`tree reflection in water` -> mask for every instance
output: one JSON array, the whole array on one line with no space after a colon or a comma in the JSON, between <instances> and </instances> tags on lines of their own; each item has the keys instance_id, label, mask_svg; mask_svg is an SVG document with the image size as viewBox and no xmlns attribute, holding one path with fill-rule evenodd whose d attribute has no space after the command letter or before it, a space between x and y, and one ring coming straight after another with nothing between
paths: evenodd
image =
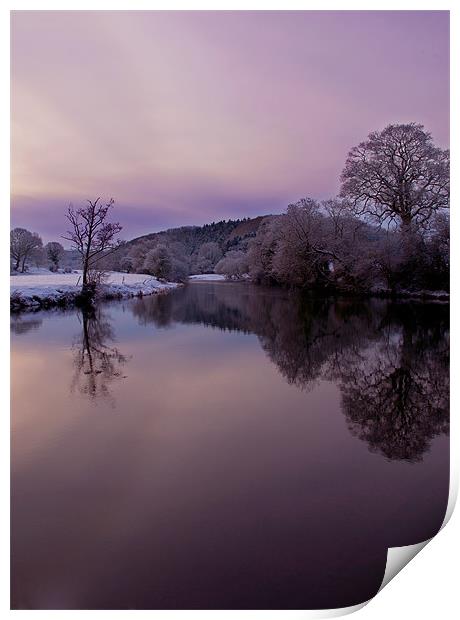
<instances>
[{"instance_id":1,"label":"tree reflection in water","mask_svg":"<svg viewBox=\"0 0 460 620\"><path fill-rule=\"evenodd\" d=\"M82 330L73 342L74 360L74 373L71 390L77 389L81 393L95 399L103 397L110 398L109 385L116 379L123 378L122 367L129 359L115 347L110 345L115 339L113 328L108 314L99 307L94 310L82 310L78 315Z\"/></svg>"},{"instance_id":2,"label":"tree reflection in water","mask_svg":"<svg viewBox=\"0 0 460 620\"><path fill-rule=\"evenodd\" d=\"M426 317L422 323L418 315L424 307L404 305L397 307L389 305L389 317L381 338L374 348L368 347L358 355L348 356L338 376L341 385L343 406L351 431L369 444L371 450L381 452L386 458L413 461L420 460L429 447L430 440L441 433L449 433L449 380L448 375L449 349L447 324L443 322L442 312L433 323Z\"/></svg>"},{"instance_id":3,"label":"tree reflection in water","mask_svg":"<svg viewBox=\"0 0 460 620\"><path fill-rule=\"evenodd\" d=\"M320 380L331 380L339 386L342 397L342 408L352 433L368 443L370 449L394 460L416 461L422 458L434 437L449 430L449 352L448 305L428 303L396 303L380 300L361 301L353 299L305 298L277 290L234 284L195 284L164 298L153 297L136 300L131 306L133 313L142 324L152 323L159 327L165 327L175 322L203 324L225 330L234 330L257 334L264 350L286 381L302 389L310 389Z\"/></svg>"}]
</instances>

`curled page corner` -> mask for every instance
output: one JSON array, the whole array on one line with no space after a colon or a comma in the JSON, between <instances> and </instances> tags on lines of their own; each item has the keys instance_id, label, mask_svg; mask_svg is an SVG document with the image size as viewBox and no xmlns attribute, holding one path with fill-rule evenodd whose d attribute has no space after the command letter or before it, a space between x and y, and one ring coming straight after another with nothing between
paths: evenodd
<instances>
[{"instance_id":1,"label":"curled page corner","mask_svg":"<svg viewBox=\"0 0 460 620\"><path fill-rule=\"evenodd\" d=\"M415 557L415 556L433 539L431 538L416 544L398 547L392 547L388 549L387 556L387 561L384 576L380 587L378 593Z\"/></svg>"},{"instance_id":2,"label":"curled page corner","mask_svg":"<svg viewBox=\"0 0 460 620\"><path fill-rule=\"evenodd\" d=\"M349 615L361 609L367 605L369 600L364 601L364 602L350 606L339 608L321 609L289 610L238 610L237 615L236 612L208 610L202 612L205 618L213 619L218 618L221 620L229 620L235 618L239 620L299 620L328 618L332 618Z\"/></svg>"},{"instance_id":3,"label":"curled page corner","mask_svg":"<svg viewBox=\"0 0 460 620\"><path fill-rule=\"evenodd\" d=\"M436 537L436 535L426 540L416 544L406 546L389 548L387 554L387 561L384 576L380 587L378 591L379 592L416 556L426 545ZM439 531L443 529L450 519L452 515L456 502L458 494L458 479L455 470L452 474L450 483L448 501L445 516Z\"/></svg>"},{"instance_id":4,"label":"curled page corner","mask_svg":"<svg viewBox=\"0 0 460 620\"><path fill-rule=\"evenodd\" d=\"M368 604L369 600L368 600L361 603L347 607L325 610L319 610L316 612L314 617L319 618L330 618L344 616L351 614L363 608Z\"/></svg>"},{"instance_id":5,"label":"curled page corner","mask_svg":"<svg viewBox=\"0 0 460 620\"><path fill-rule=\"evenodd\" d=\"M448 502L444 519L442 524L440 530L443 529L450 519L452 515L457 499L458 495L458 469L453 467L454 463L451 463L452 468L451 472L451 476L449 488L449 493Z\"/></svg>"},{"instance_id":6,"label":"curled page corner","mask_svg":"<svg viewBox=\"0 0 460 620\"><path fill-rule=\"evenodd\" d=\"M387 561L384 575L379 589L376 595L419 553L426 545L436 537L436 535L422 542L411 545L389 548L387 554ZM287 620L302 620L306 618L330 618L344 616L351 614L365 607L375 596L370 599L358 604L347 607L331 609L305 610L300 612L283 610L283 617ZM452 515L456 502L458 494L458 478L456 469L452 467L448 500L445 515L439 531L443 529L450 519ZM267 612L264 612L264 618L267 620Z\"/></svg>"}]
</instances>

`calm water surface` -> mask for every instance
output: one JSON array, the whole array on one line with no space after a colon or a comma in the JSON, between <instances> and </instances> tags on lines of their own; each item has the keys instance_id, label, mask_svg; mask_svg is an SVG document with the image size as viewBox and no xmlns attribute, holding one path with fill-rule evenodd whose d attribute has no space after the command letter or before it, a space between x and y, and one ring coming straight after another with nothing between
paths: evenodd
<instances>
[{"instance_id":1,"label":"calm water surface","mask_svg":"<svg viewBox=\"0 0 460 620\"><path fill-rule=\"evenodd\" d=\"M442 523L447 503L449 478L448 411L448 309L445 305L298 298L285 292L229 283L195 283L172 294L104 305L92 316L77 311L24 314L12 317L12 608L226 608L311 608L351 606L375 595L383 577L388 547L414 544L434 535Z\"/></svg>"}]
</instances>

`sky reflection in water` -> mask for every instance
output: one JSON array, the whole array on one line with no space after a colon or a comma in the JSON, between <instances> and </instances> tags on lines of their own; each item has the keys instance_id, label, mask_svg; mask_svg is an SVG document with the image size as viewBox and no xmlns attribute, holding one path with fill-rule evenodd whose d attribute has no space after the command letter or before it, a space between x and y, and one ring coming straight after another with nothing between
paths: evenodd
<instances>
[{"instance_id":1,"label":"sky reflection in water","mask_svg":"<svg viewBox=\"0 0 460 620\"><path fill-rule=\"evenodd\" d=\"M368 599L378 590L385 568L387 547L412 544L433 536L442 523L448 496L449 456L448 433L448 307L435 304L394 304L384 301L301 299L281 291L227 283L197 283L172 294L110 304L87 316L78 312L23 314L12 319L12 606L18 608L309 608L349 606Z\"/></svg>"}]
</instances>

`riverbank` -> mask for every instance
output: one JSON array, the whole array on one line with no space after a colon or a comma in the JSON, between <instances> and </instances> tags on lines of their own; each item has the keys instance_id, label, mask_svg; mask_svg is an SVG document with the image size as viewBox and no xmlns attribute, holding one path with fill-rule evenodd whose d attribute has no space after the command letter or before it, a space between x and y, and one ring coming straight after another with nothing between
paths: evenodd
<instances>
[{"instance_id":1,"label":"riverbank","mask_svg":"<svg viewBox=\"0 0 460 620\"><path fill-rule=\"evenodd\" d=\"M228 279L224 275L212 273L207 273L203 274L197 274L189 276L188 280L192 282L214 282L225 281Z\"/></svg>"},{"instance_id":2,"label":"riverbank","mask_svg":"<svg viewBox=\"0 0 460 620\"><path fill-rule=\"evenodd\" d=\"M10 277L10 311L16 311L30 309L44 309L59 306L70 306L74 304L77 297L81 291L81 272L65 273L49 273L14 275ZM178 287L178 283L160 281L155 278L138 274L128 274L116 272L108 272L106 282L100 286L98 293L98 299L120 299L165 293Z\"/></svg>"},{"instance_id":3,"label":"riverbank","mask_svg":"<svg viewBox=\"0 0 460 620\"><path fill-rule=\"evenodd\" d=\"M450 302L450 293L443 290L410 290L402 289L394 290L380 286L377 286L369 289L320 288L296 287L289 288L286 290L294 290L304 294L310 293L321 296L341 297L378 298L400 300L408 300L429 301ZM232 277L222 278L226 281L253 284L257 286L261 285L261 282L257 282L251 279L247 273L241 277ZM271 286L283 288L282 285L267 284ZM200 276L192 276L192 278L200 278Z\"/></svg>"},{"instance_id":4,"label":"riverbank","mask_svg":"<svg viewBox=\"0 0 460 620\"><path fill-rule=\"evenodd\" d=\"M81 271L75 271L71 273L53 273L38 269L36 273L19 274L10 276L10 307L11 311L48 309L46 308L72 306L81 291ZM100 286L98 296L99 300L122 299L166 293L182 285L177 283L160 281L153 277L142 274L129 274L117 272L108 272L106 283ZM392 291L383 287L365 291L346 291L316 290L311 292L335 296L373 297L398 300L433 301L448 303L450 299L449 293L445 291L433 291L429 290L411 291L406 290ZM201 274L189 276L189 282L242 282L255 284L248 278L227 278L219 274Z\"/></svg>"},{"instance_id":5,"label":"riverbank","mask_svg":"<svg viewBox=\"0 0 460 620\"><path fill-rule=\"evenodd\" d=\"M450 302L450 294L445 291L433 291L429 290L411 291L406 290L392 291L389 289L375 289L370 291L369 295L373 297L378 297L388 299L409 299L420 300Z\"/></svg>"}]
</instances>

